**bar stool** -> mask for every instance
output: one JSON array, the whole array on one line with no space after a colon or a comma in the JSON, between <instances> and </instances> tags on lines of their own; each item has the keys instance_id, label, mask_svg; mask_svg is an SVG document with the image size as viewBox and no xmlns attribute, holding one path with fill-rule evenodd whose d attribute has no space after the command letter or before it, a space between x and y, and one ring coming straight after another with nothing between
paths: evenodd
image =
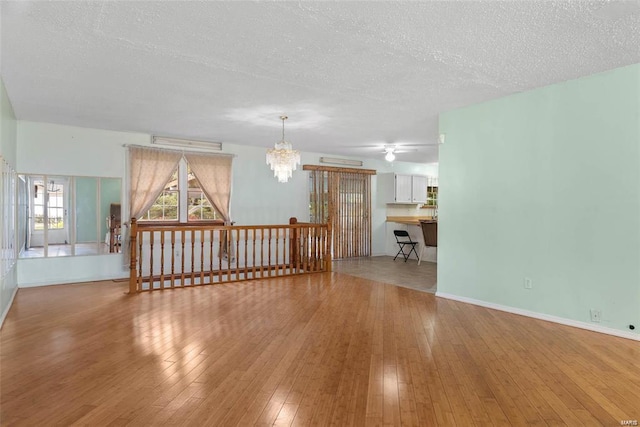
<instances>
[{"instance_id":1,"label":"bar stool","mask_svg":"<svg viewBox=\"0 0 640 427\"><path fill-rule=\"evenodd\" d=\"M420 220L420 225L422 230L424 241L418 261L418 265L419 265L427 247L437 247L437 227L438 223L434 221Z\"/></svg>"}]
</instances>

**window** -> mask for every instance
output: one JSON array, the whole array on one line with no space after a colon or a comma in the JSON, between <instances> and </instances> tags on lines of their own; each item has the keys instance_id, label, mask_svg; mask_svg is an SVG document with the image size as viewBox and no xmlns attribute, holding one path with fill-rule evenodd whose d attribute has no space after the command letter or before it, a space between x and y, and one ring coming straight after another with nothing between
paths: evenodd
<instances>
[{"instance_id":1,"label":"window","mask_svg":"<svg viewBox=\"0 0 640 427\"><path fill-rule=\"evenodd\" d=\"M186 161L182 159L166 185L163 191L146 214L140 219L144 221L177 221L182 222L199 221L222 220L222 216L211 204L204 194L198 182Z\"/></svg>"},{"instance_id":2,"label":"window","mask_svg":"<svg viewBox=\"0 0 640 427\"><path fill-rule=\"evenodd\" d=\"M56 184L54 181L50 181L47 192L49 197L48 210L48 225L50 230L55 229L64 229L64 213L65 209L64 204L64 185Z\"/></svg>"},{"instance_id":3,"label":"window","mask_svg":"<svg viewBox=\"0 0 640 427\"><path fill-rule=\"evenodd\" d=\"M169 181L166 185L160 196L156 200L147 213L143 216L142 220L157 221L177 221L179 218L179 190L178 186L179 166L173 173Z\"/></svg>"},{"instance_id":4,"label":"window","mask_svg":"<svg viewBox=\"0 0 640 427\"><path fill-rule=\"evenodd\" d=\"M35 181L34 187L33 208L33 226L34 230L43 230L44 228L45 193L43 180L39 180Z\"/></svg>"},{"instance_id":5,"label":"window","mask_svg":"<svg viewBox=\"0 0 640 427\"><path fill-rule=\"evenodd\" d=\"M64 185L57 183L53 180L48 180L46 187L43 179L34 181L34 196L33 200L34 222L33 226L34 230L44 230L45 218L44 212L46 208L47 214L46 219L49 230L64 229L64 217L65 211L64 200Z\"/></svg>"}]
</instances>

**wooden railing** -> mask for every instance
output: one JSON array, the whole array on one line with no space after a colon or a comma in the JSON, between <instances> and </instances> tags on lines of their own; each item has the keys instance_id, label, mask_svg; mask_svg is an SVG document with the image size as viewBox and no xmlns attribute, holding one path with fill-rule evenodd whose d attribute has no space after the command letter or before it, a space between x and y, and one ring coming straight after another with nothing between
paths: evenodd
<instances>
[{"instance_id":1,"label":"wooden railing","mask_svg":"<svg viewBox=\"0 0 640 427\"><path fill-rule=\"evenodd\" d=\"M327 271L331 271L330 226L325 224L298 223L293 217L288 225L225 226L221 225L165 225L145 223L137 223L135 219L131 219L130 256L130 293L162 289L195 286Z\"/></svg>"}]
</instances>

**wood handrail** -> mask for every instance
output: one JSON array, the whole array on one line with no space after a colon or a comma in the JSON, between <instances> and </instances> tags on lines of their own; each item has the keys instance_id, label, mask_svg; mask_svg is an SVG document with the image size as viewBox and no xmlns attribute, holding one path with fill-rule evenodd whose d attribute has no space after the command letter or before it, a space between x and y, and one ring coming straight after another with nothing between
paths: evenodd
<instances>
[{"instance_id":1,"label":"wood handrail","mask_svg":"<svg viewBox=\"0 0 640 427\"><path fill-rule=\"evenodd\" d=\"M302 228L311 225L317 226L325 224L303 223L298 222L294 224L282 224L278 225L274 224L254 225L196 225L191 224L187 225L178 224L174 225L157 225L145 223L137 223L138 230L151 231L182 230L196 230L205 229L226 230L245 229L252 230L259 229L284 227L291 228Z\"/></svg>"}]
</instances>

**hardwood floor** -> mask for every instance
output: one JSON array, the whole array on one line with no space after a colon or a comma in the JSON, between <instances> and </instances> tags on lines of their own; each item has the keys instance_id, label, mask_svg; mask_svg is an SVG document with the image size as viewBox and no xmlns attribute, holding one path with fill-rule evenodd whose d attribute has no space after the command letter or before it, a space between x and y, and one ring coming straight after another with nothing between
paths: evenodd
<instances>
[{"instance_id":1,"label":"hardwood floor","mask_svg":"<svg viewBox=\"0 0 640 427\"><path fill-rule=\"evenodd\" d=\"M0 414L2 425L201 425L214 426L241 425L413 425L417 426L520 425L619 425L622 420L640 420L640 343L443 299L430 294L334 272L301 276L125 296L126 284L109 282L20 289L1 332Z\"/></svg>"}]
</instances>

